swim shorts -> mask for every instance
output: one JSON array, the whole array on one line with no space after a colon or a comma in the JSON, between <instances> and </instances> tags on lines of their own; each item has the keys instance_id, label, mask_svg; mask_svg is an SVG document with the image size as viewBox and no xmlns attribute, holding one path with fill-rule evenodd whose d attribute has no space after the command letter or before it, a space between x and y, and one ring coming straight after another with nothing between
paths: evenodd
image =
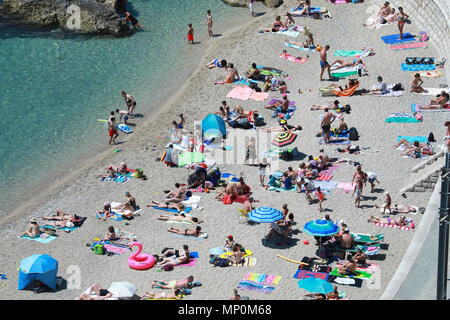
<instances>
[{"instance_id":1,"label":"swim shorts","mask_svg":"<svg viewBox=\"0 0 450 320\"><path fill-rule=\"evenodd\" d=\"M331 127L330 124L326 124L328 125L323 125L322 128L324 133L326 133L330 132Z\"/></svg>"},{"instance_id":2,"label":"swim shorts","mask_svg":"<svg viewBox=\"0 0 450 320\"><path fill-rule=\"evenodd\" d=\"M117 132L115 130L111 130L110 128L109 133L110 137L111 137Z\"/></svg>"},{"instance_id":3,"label":"swim shorts","mask_svg":"<svg viewBox=\"0 0 450 320\"><path fill-rule=\"evenodd\" d=\"M187 36L188 41L194 41L194 37L193 34L188 34L188 38Z\"/></svg>"},{"instance_id":4,"label":"swim shorts","mask_svg":"<svg viewBox=\"0 0 450 320\"><path fill-rule=\"evenodd\" d=\"M328 64L328 62L326 62L325 66L322 60L320 60L320 64L321 68L323 68L327 66Z\"/></svg>"}]
</instances>

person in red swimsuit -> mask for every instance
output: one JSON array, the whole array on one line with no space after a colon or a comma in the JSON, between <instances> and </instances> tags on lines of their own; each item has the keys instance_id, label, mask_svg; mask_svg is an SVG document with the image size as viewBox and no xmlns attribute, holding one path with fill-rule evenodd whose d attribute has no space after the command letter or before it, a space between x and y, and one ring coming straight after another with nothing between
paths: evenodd
<instances>
[{"instance_id":1,"label":"person in red swimsuit","mask_svg":"<svg viewBox=\"0 0 450 320\"><path fill-rule=\"evenodd\" d=\"M188 33L187 35L188 43L193 44L194 44L194 29L192 28L192 24L188 24Z\"/></svg>"}]
</instances>

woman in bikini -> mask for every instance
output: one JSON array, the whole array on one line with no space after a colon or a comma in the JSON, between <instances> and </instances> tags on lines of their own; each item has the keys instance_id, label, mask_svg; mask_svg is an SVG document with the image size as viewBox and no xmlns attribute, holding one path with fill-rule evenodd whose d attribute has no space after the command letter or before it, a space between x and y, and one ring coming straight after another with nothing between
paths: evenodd
<instances>
[{"instance_id":1,"label":"woman in bikini","mask_svg":"<svg viewBox=\"0 0 450 320\"><path fill-rule=\"evenodd\" d=\"M408 213L415 213L417 212L417 208L416 207L399 204L394 204L391 208L390 212L401 213L407 214ZM382 208L384 207L384 203L382 206L377 206L375 203L375 207L378 208Z\"/></svg>"},{"instance_id":2,"label":"woman in bikini","mask_svg":"<svg viewBox=\"0 0 450 320\"><path fill-rule=\"evenodd\" d=\"M40 228L39 230L39 225L37 222L36 218L33 218L30 220L30 224L28 228L21 236L26 236L26 235L32 238L35 237L39 236L41 233Z\"/></svg>"},{"instance_id":3,"label":"woman in bikini","mask_svg":"<svg viewBox=\"0 0 450 320\"><path fill-rule=\"evenodd\" d=\"M183 299L179 296L181 292L180 289L173 289L172 292L169 293L165 292L158 293L154 293L147 291L146 291L142 297L142 300L151 299L174 299L179 300Z\"/></svg>"},{"instance_id":4,"label":"woman in bikini","mask_svg":"<svg viewBox=\"0 0 450 320\"><path fill-rule=\"evenodd\" d=\"M405 12L404 12L402 7L399 7L398 10L399 12L397 13L398 27L400 34L400 39L403 39L403 28L406 21L409 17Z\"/></svg>"},{"instance_id":5,"label":"woman in bikini","mask_svg":"<svg viewBox=\"0 0 450 320\"><path fill-rule=\"evenodd\" d=\"M406 218L403 214L400 218L401 219L382 218L374 217L376 216L371 216L368 220L368 222L372 222L384 224L390 224L400 226L405 226L407 225Z\"/></svg>"},{"instance_id":6,"label":"woman in bikini","mask_svg":"<svg viewBox=\"0 0 450 320\"><path fill-rule=\"evenodd\" d=\"M69 214L65 212L60 209L56 209L56 217L55 215L50 217L42 217L42 218L48 225L56 227L65 227L67 222L70 222L77 216Z\"/></svg>"},{"instance_id":7,"label":"woman in bikini","mask_svg":"<svg viewBox=\"0 0 450 320\"><path fill-rule=\"evenodd\" d=\"M210 69L217 67L218 68L223 68L227 66L227 61L223 59L221 60L217 59L213 59L215 60L210 61L206 66Z\"/></svg>"},{"instance_id":8,"label":"woman in bikini","mask_svg":"<svg viewBox=\"0 0 450 320\"><path fill-rule=\"evenodd\" d=\"M135 212L137 209L136 199L127 191L126 190L125 194L127 198L128 198L126 202L115 207L112 209L121 209L121 211L130 210L128 211Z\"/></svg>"},{"instance_id":9,"label":"woman in bikini","mask_svg":"<svg viewBox=\"0 0 450 320\"><path fill-rule=\"evenodd\" d=\"M183 215L175 216L164 215L160 215L158 218L159 220L168 221L181 222L185 222L195 224L199 224L203 222L204 221L196 217L187 217Z\"/></svg>"},{"instance_id":10,"label":"woman in bikini","mask_svg":"<svg viewBox=\"0 0 450 320\"><path fill-rule=\"evenodd\" d=\"M187 229L184 230L171 227L168 230L168 232L170 232L178 234L190 236L197 237L201 234L201 227L199 226L197 226L195 230Z\"/></svg>"},{"instance_id":11,"label":"woman in bikini","mask_svg":"<svg viewBox=\"0 0 450 320\"><path fill-rule=\"evenodd\" d=\"M226 67L227 75L225 79L225 83L232 83L240 79L238 72L234 67L234 65L233 63L229 63L227 69Z\"/></svg>"},{"instance_id":12,"label":"woman in bikini","mask_svg":"<svg viewBox=\"0 0 450 320\"><path fill-rule=\"evenodd\" d=\"M103 241L112 241L119 240L119 237L116 235L115 230L113 226L110 226L108 227L108 231L105 235L103 239Z\"/></svg>"},{"instance_id":13,"label":"woman in bikini","mask_svg":"<svg viewBox=\"0 0 450 320\"><path fill-rule=\"evenodd\" d=\"M126 91L122 91L121 93L123 98L124 98L126 104L128 109L128 111L130 114L130 118L133 118L133 112L136 106L136 103L133 97L125 92Z\"/></svg>"},{"instance_id":14,"label":"woman in bikini","mask_svg":"<svg viewBox=\"0 0 450 320\"><path fill-rule=\"evenodd\" d=\"M152 199L152 203L148 204L147 207L155 207L167 209L174 209L180 212L186 209L186 208L183 204L179 203L175 203L165 202L166 203L154 201Z\"/></svg>"},{"instance_id":15,"label":"woman in bikini","mask_svg":"<svg viewBox=\"0 0 450 320\"><path fill-rule=\"evenodd\" d=\"M175 186L177 189L176 191L172 191L167 194L166 199L167 202L172 202L179 203L186 200L186 194L185 196L186 190L186 188L180 184L176 182Z\"/></svg>"}]
</instances>

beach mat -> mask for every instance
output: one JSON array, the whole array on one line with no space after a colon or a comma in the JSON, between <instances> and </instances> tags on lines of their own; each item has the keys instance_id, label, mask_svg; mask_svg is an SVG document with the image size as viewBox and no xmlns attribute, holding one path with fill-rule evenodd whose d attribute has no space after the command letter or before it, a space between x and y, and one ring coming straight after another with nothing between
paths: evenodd
<instances>
[{"instance_id":1,"label":"beach mat","mask_svg":"<svg viewBox=\"0 0 450 320\"><path fill-rule=\"evenodd\" d=\"M280 276L275 275L271 275L256 273L247 273L244 279L244 280L248 280L262 283L271 284L278 284L282 277Z\"/></svg>"},{"instance_id":2,"label":"beach mat","mask_svg":"<svg viewBox=\"0 0 450 320\"><path fill-rule=\"evenodd\" d=\"M243 267L254 266L256 265L257 259L252 257L246 257L242 259L242 261L238 264L230 264L230 266L237 267Z\"/></svg>"},{"instance_id":3,"label":"beach mat","mask_svg":"<svg viewBox=\"0 0 450 320\"><path fill-rule=\"evenodd\" d=\"M318 52L315 50L315 46L314 48L307 48L303 47L293 44L286 42L285 41L285 46L288 47L304 51L311 52Z\"/></svg>"},{"instance_id":4,"label":"beach mat","mask_svg":"<svg viewBox=\"0 0 450 320\"><path fill-rule=\"evenodd\" d=\"M404 33L403 35L403 39L400 39L400 34L398 34L383 36L381 38L385 44L392 44L405 42L416 41L415 36L414 36L409 33Z\"/></svg>"},{"instance_id":5,"label":"beach mat","mask_svg":"<svg viewBox=\"0 0 450 320\"><path fill-rule=\"evenodd\" d=\"M408 43L397 45L391 45L391 50L395 51L402 50L412 49L419 48L427 48L428 46L429 45L425 42L415 42L413 43Z\"/></svg>"},{"instance_id":6,"label":"beach mat","mask_svg":"<svg viewBox=\"0 0 450 320\"><path fill-rule=\"evenodd\" d=\"M410 64L402 63L401 66L401 70L404 71L424 71L435 70L436 68L437 67L433 64L429 65L425 64Z\"/></svg>"},{"instance_id":7,"label":"beach mat","mask_svg":"<svg viewBox=\"0 0 450 320\"><path fill-rule=\"evenodd\" d=\"M248 280L241 280L238 285L238 289L242 290L251 291L261 292L263 293L270 294L275 288L275 287L267 285L267 284L259 282Z\"/></svg>"},{"instance_id":8,"label":"beach mat","mask_svg":"<svg viewBox=\"0 0 450 320\"><path fill-rule=\"evenodd\" d=\"M330 141L326 144L341 144L346 145L351 144L351 141L347 139L330 139ZM318 144L325 144L324 141L324 139L320 139Z\"/></svg>"},{"instance_id":9,"label":"beach mat","mask_svg":"<svg viewBox=\"0 0 450 320\"><path fill-rule=\"evenodd\" d=\"M26 236L21 236L17 237L20 239L25 239L35 241L37 242L46 244L49 243L57 238L57 236L50 236L50 235L45 239L43 239L39 237L32 237L34 238L27 236L29 235L24 235Z\"/></svg>"},{"instance_id":10,"label":"beach mat","mask_svg":"<svg viewBox=\"0 0 450 320\"><path fill-rule=\"evenodd\" d=\"M397 139L397 142L400 142L401 139L404 139L410 143L414 143L412 142L417 141L420 143L426 143L428 142L428 138L424 136L403 136L399 135Z\"/></svg>"},{"instance_id":11,"label":"beach mat","mask_svg":"<svg viewBox=\"0 0 450 320\"><path fill-rule=\"evenodd\" d=\"M373 275L367 272L357 270L355 271L355 275L340 275L338 271L338 268L335 268L330 274L330 276L333 276L347 278L355 278L364 279L368 279Z\"/></svg>"},{"instance_id":12,"label":"beach mat","mask_svg":"<svg viewBox=\"0 0 450 320\"><path fill-rule=\"evenodd\" d=\"M329 276L329 274L320 272L315 272L298 269L293 277L293 278L301 280L302 279L311 278L318 278L323 280L327 280Z\"/></svg>"}]
</instances>

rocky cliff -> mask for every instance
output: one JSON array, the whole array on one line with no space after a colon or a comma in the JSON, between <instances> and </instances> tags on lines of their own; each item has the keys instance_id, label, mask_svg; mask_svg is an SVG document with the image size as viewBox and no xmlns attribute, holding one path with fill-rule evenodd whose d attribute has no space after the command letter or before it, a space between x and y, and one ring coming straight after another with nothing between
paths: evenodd
<instances>
[{"instance_id":1,"label":"rocky cliff","mask_svg":"<svg viewBox=\"0 0 450 320\"><path fill-rule=\"evenodd\" d=\"M232 6L239 7L247 7L249 2L248 0L221 0L225 3ZM277 7L279 7L283 2L283 0L256 0L259 1L263 1L266 6L270 8Z\"/></svg>"}]
</instances>

